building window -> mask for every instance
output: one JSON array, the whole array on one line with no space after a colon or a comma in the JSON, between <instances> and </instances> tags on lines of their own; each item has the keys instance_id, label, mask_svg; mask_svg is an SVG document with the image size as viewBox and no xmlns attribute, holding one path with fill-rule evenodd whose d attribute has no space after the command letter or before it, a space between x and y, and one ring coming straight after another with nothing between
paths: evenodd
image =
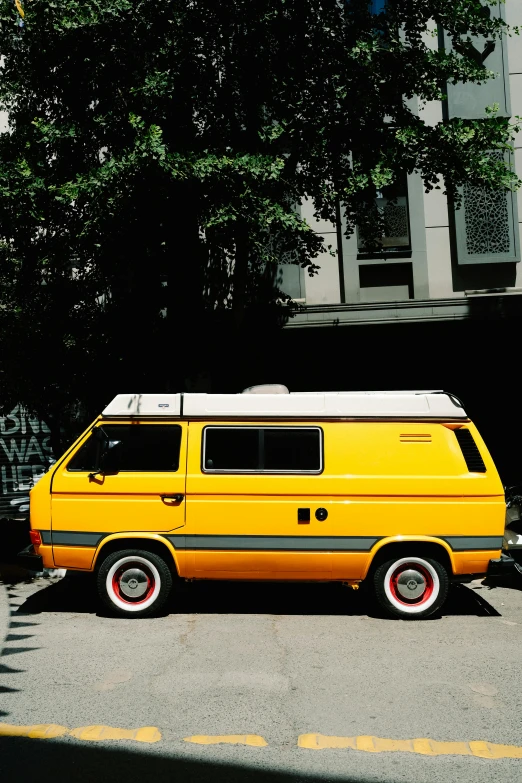
<instances>
[{"instance_id":1,"label":"building window","mask_svg":"<svg viewBox=\"0 0 522 783\"><path fill-rule=\"evenodd\" d=\"M359 266L360 292L359 297L361 302L380 302L405 301L414 298L412 266L411 262L393 263L387 263Z\"/></svg>"},{"instance_id":2,"label":"building window","mask_svg":"<svg viewBox=\"0 0 522 783\"><path fill-rule=\"evenodd\" d=\"M294 301L301 302L305 302L305 289L303 271L299 265L286 263L278 265L275 277L275 283L280 290Z\"/></svg>"},{"instance_id":3,"label":"building window","mask_svg":"<svg viewBox=\"0 0 522 783\"><path fill-rule=\"evenodd\" d=\"M364 227L358 227L357 233L358 251L359 256L373 257L385 254L399 254L405 251L411 251L411 244L408 201L407 180L405 176L399 179L393 184L376 191L374 225L378 226L378 236L365 236Z\"/></svg>"},{"instance_id":4,"label":"building window","mask_svg":"<svg viewBox=\"0 0 522 783\"><path fill-rule=\"evenodd\" d=\"M387 0L370 0L370 9L372 14L377 15L384 12L387 4Z\"/></svg>"}]
</instances>

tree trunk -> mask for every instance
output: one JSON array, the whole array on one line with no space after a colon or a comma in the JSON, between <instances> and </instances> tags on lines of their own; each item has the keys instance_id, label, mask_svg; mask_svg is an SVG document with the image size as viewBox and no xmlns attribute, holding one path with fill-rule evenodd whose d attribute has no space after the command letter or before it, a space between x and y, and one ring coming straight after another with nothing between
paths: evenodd
<instances>
[{"instance_id":1,"label":"tree trunk","mask_svg":"<svg viewBox=\"0 0 522 783\"><path fill-rule=\"evenodd\" d=\"M237 226L236 231L236 239L235 243L236 247L233 280L233 299L232 303L233 317L234 324L237 330L241 329L244 324L247 304L247 294L249 263L249 252L248 231L245 221L240 221Z\"/></svg>"},{"instance_id":2,"label":"tree trunk","mask_svg":"<svg viewBox=\"0 0 522 783\"><path fill-rule=\"evenodd\" d=\"M172 229L174 236L170 243L170 256L166 273L167 287L166 307L167 311L167 330L168 350L165 356L166 366L166 381L171 391L182 391L184 387L184 379L200 372L202 353L198 348L197 343L201 338L201 329L204 316L202 303L203 289L203 264L204 254L199 231L197 198L195 192L186 186L180 190L175 206L175 212Z\"/></svg>"}]
</instances>

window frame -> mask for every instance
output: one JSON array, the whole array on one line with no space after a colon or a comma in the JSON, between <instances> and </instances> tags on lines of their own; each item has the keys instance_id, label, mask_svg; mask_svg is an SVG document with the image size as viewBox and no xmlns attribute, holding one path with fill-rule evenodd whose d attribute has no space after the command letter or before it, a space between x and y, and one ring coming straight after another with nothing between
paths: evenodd
<instances>
[{"instance_id":1,"label":"window frame","mask_svg":"<svg viewBox=\"0 0 522 783\"><path fill-rule=\"evenodd\" d=\"M201 446L201 462L200 467L202 473L212 475L321 475L324 471L324 433L322 428L314 425L310 426L302 425L295 426L245 425L208 425L203 428ZM205 467L206 447L206 434L208 430L223 430L270 430L311 430L319 432L319 470L288 470L264 469L259 468L255 469L217 469ZM258 461L265 449L260 447L258 439Z\"/></svg>"},{"instance_id":2,"label":"window frame","mask_svg":"<svg viewBox=\"0 0 522 783\"><path fill-rule=\"evenodd\" d=\"M99 427L110 426L124 427L139 426L161 426L176 427L179 431L180 437L179 444L178 465L176 470L142 470L144 469L128 470L122 469L113 475L128 474L152 474L156 473L169 474L174 474L179 473L181 464L181 453L183 442L183 428L180 423L167 424L164 422L153 423L149 422L141 422L138 424L132 424L120 422L109 422L111 423L102 422L101 424L91 429L88 436L69 458L65 466L66 472L73 474L86 474L99 470L99 462L101 454L101 449L99 444L97 451L97 464L95 468L91 469L87 469L69 468L70 464L80 451L89 441L93 435L93 431Z\"/></svg>"},{"instance_id":3,"label":"window frame","mask_svg":"<svg viewBox=\"0 0 522 783\"><path fill-rule=\"evenodd\" d=\"M402 174L404 181L404 193L389 199L385 196L383 196L388 202L392 202L401 197L405 198L405 204L408 236L408 243L403 245L382 245L373 249L367 250L363 246L359 246L359 231L356 224L356 236L357 260L389 259L412 258L413 247L410 202L410 192L408 174L404 171ZM373 201L378 210L377 194ZM376 189L376 194L384 189Z\"/></svg>"}]
</instances>

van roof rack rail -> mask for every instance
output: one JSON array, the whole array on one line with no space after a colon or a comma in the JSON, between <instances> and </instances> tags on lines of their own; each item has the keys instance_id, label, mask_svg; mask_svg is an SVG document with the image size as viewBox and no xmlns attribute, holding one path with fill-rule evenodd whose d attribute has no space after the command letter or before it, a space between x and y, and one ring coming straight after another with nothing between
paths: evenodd
<instances>
[{"instance_id":1,"label":"van roof rack rail","mask_svg":"<svg viewBox=\"0 0 522 783\"><path fill-rule=\"evenodd\" d=\"M439 390L395 391L305 392L268 391L233 394L182 393L172 394L118 394L103 411L102 417L130 417L241 418L307 418L311 419L332 418L365 419L413 419L464 420L468 418L461 401L455 395Z\"/></svg>"}]
</instances>

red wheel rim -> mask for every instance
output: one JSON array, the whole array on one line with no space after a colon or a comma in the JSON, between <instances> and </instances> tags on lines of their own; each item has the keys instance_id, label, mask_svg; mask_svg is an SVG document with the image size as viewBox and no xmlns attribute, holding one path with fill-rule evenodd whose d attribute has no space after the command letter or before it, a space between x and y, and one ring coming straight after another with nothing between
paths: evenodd
<instances>
[{"instance_id":1,"label":"red wheel rim","mask_svg":"<svg viewBox=\"0 0 522 783\"><path fill-rule=\"evenodd\" d=\"M155 580L154 576L144 563L138 562L128 562L119 567L115 572L112 579L112 586L114 593L120 601L134 606L146 602L151 596L155 588ZM121 581L124 574L133 569L137 569L145 575L147 584L146 585L145 593L140 595L137 599L133 599L123 593L121 587Z\"/></svg>"},{"instance_id":2,"label":"red wheel rim","mask_svg":"<svg viewBox=\"0 0 522 783\"><path fill-rule=\"evenodd\" d=\"M408 562L400 565L392 574L389 580L389 587L395 601L406 606L419 606L427 602L432 595L434 588L434 580L429 570L424 566L416 562ZM425 589L421 596L407 600L399 591L398 586L398 582L400 575L409 570L414 570L420 573L423 577L425 581Z\"/></svg>"}]
</instances>

